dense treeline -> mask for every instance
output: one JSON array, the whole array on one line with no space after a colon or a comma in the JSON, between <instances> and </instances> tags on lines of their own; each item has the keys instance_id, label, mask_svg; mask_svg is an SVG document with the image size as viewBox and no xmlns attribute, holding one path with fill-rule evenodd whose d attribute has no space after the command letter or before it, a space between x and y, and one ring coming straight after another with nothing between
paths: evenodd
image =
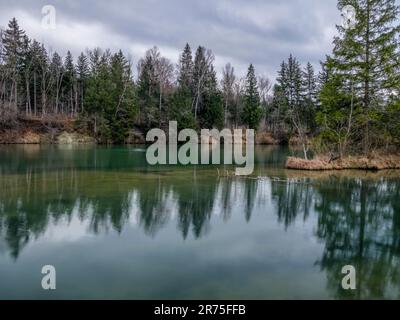
<instances>
[{"instance_id":1,"label":"dense treeline","mask_svg":"<svg viewBox=\"0 0 400 320\"><path fill-rule=\"evenodd\" d=\"M228 63L222 71L222 80L218 82L214 64L214 56L211 50L198 46L193 58L191 47L187 43L176 66L161 54L157 47L150 48L137 64L137 81L133 79L133 63L120 52L113 54L108 50L104 51L98 48L80 54L75 63L69 50L64 60L57 52L48 53L43 44L30 40L20 28L16 20L12 18L7 29L2 33L1 88L2 126L12 126L17 115L44 117L59 115L74 117L78 116L78 125L97 136L102 141L123 142L129 132L134 126L145 131L154 127L163 127L171 120L177 120L180 128L214 128L246 126L257 129L262 125L273 131L276 136L287 136L292 123L285 124L284 111L280 105L274 105L270 96L272 83L267 77L257 76L253 65L249 66L247 75L242 78L237 77L233 67ZM312 87L316 82L312 65L308 64L307 69L299 73L301 85L309 83ZM315 88L312 88L312 95L310 110L315 108Z\"/></svg>"},{"instance_id":2,"label":"dense treeline","mask_svg":"<svg viewBox=\"0 0 400 320\"><path fill-rule=\"evenodd\" d=\"M101 142L124 143L134 127L144 132L153 127L165 127L171 119L178 121L179 128L200 128L247 127L269 131L278 140L284 142L294 138L303 148L305 159L311 146L319 152L328 152L341 156L351 153L368 153L379 148L400 145L400 94L399 9L394 0L339 0L338 6L340 10L346 5L351 5L357 10L357 22L353 28L338 27L339 35L335 38L333 51L321 65L321 71L317 76L310 62L304 66L292 55L280 65L275 85L267 77L257 77L253 65L249 66L247 76L237 77L233 67L228 63L223 70L220 82L217 78L212 51L201 46L193 53L188 43L185 47L176 66L161 54L157 47L151 48L137 64L137 80L133 78L133 63L121 52L113 53L99 49L90 50L74 59L69 51L64 59L57 53L48 52L42 44L28 38L15 19L11 20L7 29L1 32L0 51L0 128L17 126L18 116L45 118L56 116L72 117L77 119L77 128L93 135Z\"/></svg>"},{"instance_id":3,"label":"dense treeline","mask_svg":"<svg viewBox=\"0 0 400 320\"><path fill-rule=\"evenodd\" d=\"M77 127L96 136L102 142L124 142L131 130L135 127L144 131L154 127L165 127L170 120L177 120L180 128L221 128L225 126L233 126L248 125L254 128L259 126L262 114L260 100L254 67L250 65L247 79L236 80L233 68L229 65L225 67L223 80L219 84L214 66L214 56L212 51L200 46L196 51L193 59L191 47L186 45L176 67L167 58L163 57L157 47L150 48L137 64L138 79L134 82L132 62L121 51L114 53L97 48L80 54L76 62L69 50L64 59L56 52L52 53L47 51L43 44L29 38L19 26L15 18L9 22L8 28L1 33L0 88L1 128L9 128L15 126L19 116L45 119L57 116L72 117L77 119ZM270 84L269 79L261 78L263 82Z\"/></svg>"},{"instance_id":4,"label":"dense treeline","mask_svg":"<svg viewBox=\"0 0 400 320\"><path fill-rule=\"evenodd\" d=\"M79 56L75 61L69 50L64 59L56 52L52 53L47 51L44 46L35 40L31 40L19 26L15 18L10 21L7 29L1 32L0 53L0 106L1 126L5 128L16 127L20 116L45 119L57 117L73 117L79 119L78 124L91 132L102 141L109 141L122 142L134 120L137 110L131 64L129 60L125 58L121 51L113 54L108 50L103 52L99 49L95 49Z\"/></svg>"}]
</instances>

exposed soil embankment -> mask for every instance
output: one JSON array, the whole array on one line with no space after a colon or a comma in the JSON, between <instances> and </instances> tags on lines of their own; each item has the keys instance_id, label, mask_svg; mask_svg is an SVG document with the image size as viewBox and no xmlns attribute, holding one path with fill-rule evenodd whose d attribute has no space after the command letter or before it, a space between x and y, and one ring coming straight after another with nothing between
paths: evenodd
<instances>
[{"instance_id":1,"label":"exposed soil embankment","mask_svg":"<svg viewBox=\"0 0 400 320\"><path fill-rule=\"evenodd\" d=\"M23 130L12 130L4 131L0 132L0 144L87 144L96 143L96 140L92 137L74 132L68 132L64 131L55 133L57 134L50 133L36 132L30 129L25 129Z\"/></svg>"},{"instance_id":2,"label":"exposed soil embankment","mask_svg":"<svg viewBox=\"0 0 400 320\"><path fill-rule=\"evenodd\" d=\"M22 130L6 130L0 131L0 144L37 144L41 143L41 136L40 134L28 129L24 129Z\"/></svg>"},{"instance_id":3,"label":"exposed soil embankment","mask_svg":"<svg viewBox=\"0 0 400 320\"><path fill-rule=\"evenodd\" d=\"M392 155L376 155L368 157L364 156L351 156L333 161L331 161L329 157L318 156L311 160L306 160L301 158L291 157L288 158L286 164L286 168L289 169L316 171L329 170L345 170L350 169L373 170L396 169L400 169L400 154L394 154Z\"/></svg>"},{"instance_id":4,"label":"exposed soil embankment","mask_svg":"<svg viewBox=\"0 0 400 320\"><path fill-rule=\"evenodd\" d=\"M19 117L14 123L13 128L4 128L0 129L0 144L69 144L96 143L95 139L85 134L79 133L74 130L74 120L66 117L49 117L45 118L25 117Z\"/></svg>"},{"instance_id":5,"label":"exposed soil embankment","mask_svg":"<svg viewBox=\"0 0 400 320\"><path fill-rule=\"evenodd\" d=\"M282 143L282 142L277 139L273 137L271 133L266 131L262 131L264 132L257 132L255 138L255 144L260 145L278 145Z\"/></svg>"}]
</instances>

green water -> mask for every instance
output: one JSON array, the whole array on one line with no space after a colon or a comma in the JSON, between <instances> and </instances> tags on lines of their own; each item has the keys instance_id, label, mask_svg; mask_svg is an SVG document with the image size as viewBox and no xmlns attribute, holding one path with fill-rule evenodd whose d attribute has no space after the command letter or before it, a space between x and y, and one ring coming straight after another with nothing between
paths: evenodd
<instances>
[{"instance_id":1,"label":"green water","mask_svg":"<svg viewBox=\"0 0 400 320\"><path fill-rule=\"evenodd\" d=\"M253 178L218 177L217 167L202 166L190 167L153 167L146 165L144 149L123 147L0 146L0 298L73 299L293 299L400 298L400 174L394 171L371 173L363 172L305 173L283 170L283 164L290 151L284 148L256 147L256 166ZM57 290L46 291L41 288L41 267L50 264L57 270ZM344 291L341 286L343 265L356 266L357 291ZM219 167L220 173L229 168Z\"/></svg>"}]
</instances>

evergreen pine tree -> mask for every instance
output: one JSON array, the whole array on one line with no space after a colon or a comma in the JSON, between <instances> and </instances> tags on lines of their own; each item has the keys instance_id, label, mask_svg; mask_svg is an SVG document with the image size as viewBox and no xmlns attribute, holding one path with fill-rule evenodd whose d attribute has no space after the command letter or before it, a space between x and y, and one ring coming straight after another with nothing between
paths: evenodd
<instances>
[{"instance_id":1,"label":"evergreen pine tree","mask_svg":"<svg viewBox=\"0 0 400 320\"><path fill-rule=\"evenodd\" d=\"M260 98L257 85L257 80L255 74L254 66L251 64L249 65L246 81L246 87L244 95L244 105L242 113L242 117L243 121L249 128L257 130L261 120L262 116L262 111L260 103Z\"/></svg>"},{"instance_id":2,"label":"evergreen pine tree","mask_svg":"<svg viewBox=\"0 0 400 320\"><path fill-rule=\"evenodd\" d=\"M303 88L302 92L303 96L303 108L304 112L305 120L307 127L313 131L316 127L315 119L315 115L317 106L317 86L316 79L313 66L308 62L306 67L303 73Z\"/></svg>"},{"instance_id":3,"label":"evergreen pine tree","mask_svg":"<svg viewBox=\"0 0 400 320\"><path fill-rule=\"evenodd\" d=\"M193 95L193 80L194 66L191 49L188 43L186 44L183 52L180 58L180 61L178 69L178 80L177 82L178 86L172 97L169 118L171 120L177 121L179 129L190 128L196 128L196 125L192 111Z\"/></svg>"},{"instance_id":4,"label":"evergreen pine tree","mask_svg":"<svg viewBox=\"0 0 400 320\"><path fill-rule=\"evenodd\" d=\"M204 106L203 96L208 76L214 57L211 53L211 51L207 50L203 47L199 46L196 52L194 62L193 87L193 109L195 120L197 120L198 113L201 113Z\"/></svg>"},{"instance_id":5,"label":"evergreen pine tree","mask_svg":"<svg viewBox=\"0 0 400 320\"><path fill-rule=\"evenodd\" d=\"M57 114L59 111L59 107L61 88L63 81L64 73L64 69L62 61L62 59L59 54L56 52L52 55L52 59L50 65L50 72L52 79L52 94L53 98L52 100L54 111Z\"/></svg>"},{"instance_id":6,"label":"evergreen pine tree","mask_svg":"<svg viewBox=\"0 0 400 320\"><path fill-rule=\"evenodd\" d=\"M18 109L18 105L19 73L18 73L22 60L22 56L24 44L24 38L25 32L21 30L16 19L14 18L8 22L8 27L2 34L2 46L3 52L0 53L5 63L6 67L5 69L11 80L10 85L8 89L8 94L9 108L16 110Z\"/></svg>"},{"instance_id":7,"label":"evergreen pine tree","mask_svg":"<svg viewBox=\"0 0 400 320\"><path fill-rule=\"evenodd\" d=\"M139 75L137 89L137 94L139 106L139 120L141 125L143 129L147 130L154 127L157 127L159 123L157 115L158 115L159 93L159 86L157 82L157 77L155 67L155 60L151 53L147 52L146 57L139 62Z\"/></svg>"},{"instance_id":8,"label":"evergreen pine tree","mask_svg":"<svg viewBox=\"0 0 400 320\"><path fill-rule=\"evenodd\" d=\"M79 97L80 111L84 111L84 99L86 83L90 74L90 71L88 59L86 55L82 52L79 56L77 62L76 67L78 86L79 93Z\"/></svg>"},{"instance_id":9,"label":"evergreen pine tree","mask_svg":"<svg viewBox=\"0 0 400 320\"><path fill-rule=\"evenodd\" d=\"M180 59L179 67L178 84L181 89L187 89L192 90L193 82L193 78L194 66L191 49L188 43L187 43L181 56Z\"/></svg>"},{"instance_id":10,"label":"evergreen pine tree","mask_svg":"<svg viewBox=\"0 0 400 320\"><path fill-rule=\"evenodd\" d=\"M224 123L224 113L222 93L218 90L217 85L217 79L215 71L212 65L207 75L207 79L205 85L205 89L204 93L203 98L204 105L199 117L200 123L202 128L213 128L215 127L221 129Z\"/></svg>"},{"instance_id":11,"label":"evergreen pine tree","mask_svg":"<svg viewBox=\"0 0 400 320\"><path fill-rule=\"evenodd\" d=\"M70 51L68 51L64 63L64 68L65 72L64 81L64 85L63 85L65 92L65 102L68 107L68 112L72 115L76 113L77 109L76 89L76 71L74 61L72 55Z\"/></svg>"},{"instance_id":12,"label":"evergreen pine tree","mask_svg":"<svg viewBox=\"0 0 400 320\"><path fill-rule=\"evenodd\" d=\"M129 132L133 127L136 114L136 104L133 83L131 77L130 66L123 54L121 50L119 52L113 55L110 61L110 75L113 86L109 89L112 96L112 104L105 109L105 116L110 128L110 140L116 143L124 143L129 134Z\"/></svg>"}]
</instances>

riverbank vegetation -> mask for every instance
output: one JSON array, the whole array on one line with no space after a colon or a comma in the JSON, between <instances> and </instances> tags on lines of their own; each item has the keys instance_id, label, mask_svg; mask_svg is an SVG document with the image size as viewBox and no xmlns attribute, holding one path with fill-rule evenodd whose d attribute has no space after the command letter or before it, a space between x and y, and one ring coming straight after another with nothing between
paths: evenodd
<instances>
[{"instance_id":1,"label":"riverbank vegetation","mask_svg":"<svg viewBox=\"0 0 400 320\"><path fill-rule=\"evenodd\" d=\"M23 125L39 119L40 126L33 129L56 137L67 130L94 137L99 143L125 143L143 141L143 135L153 127L166 128L169 121L177 121L179 128L252 128L258 130L258 137L269 137L258 142L288 143L294 141L301 146L304 161L291 161L311 168L316 163L308 162L311 150L320 157L329 157L329 164L350 156L367 157L377 154L382 158L385 153L395 154L400 146L400 94L399 8L394 0L338 0L338 10L350 4L356 9L356 24L348 29L338 25L338 34L333 40L333 50L322 62L318 75L311 63L300 64L299 60L292 54L281 63L275 83L264 76L259 76L251 63L246 75L238 76L230 63L225 66L219 81L214 65L215 57L211 50L200 46L193 52L189 44L185 46L176 66L154 46L136 63L120 51L115 53L97 48L82 53L75 59L69 51L63 59L58 53L46 50L45 45L29 38L13 18L7 28L1 31L0 52L0 134L6 143L5 134L27 128ZM63 122L74 123L66 129Z\"/></svg>"},{"instance_id":2,"label":"riverbank vegetation","mask_svg":"<svg viewBox=\"0 0 400 320\"><path fill-rule=\"evenodd\" d=\"M347 156L334 161L330 158L325 156L318 156L309 160L293 157L288 157L286 164L286 168L290 169L311 170L317 171L318 170L336 170L359 169L372 170L395 169L400 169L400 155L393 155L389 154L385 155L377 154L378 155L360 156Z\"/></svg>"},{"instance_id":3,"label":"riverbank vegetation","mask_svg":"<svg viewBox=\"0 0 400 320\"><path fill-rule=\"evenodd\" d=\"M399 17L399 8L394 1L369 0L365 1L347 1L339 0L339 10L349 3L356 8L357 16L357 21L354 27L348 28L338 27L339 34L334 40L334 47L332 55L328 56L322 67L322 80L318 95L319 107L315 115L316 134L312 142L315 150L320 154L329 154L328 160L319 158L311 161L304 161L300 159L288 159L287 167L298 169L330 169L334 168L343 169L356 167L361 168L389 168L398 167L389 154L395 154L399 147L400 129L400 107L399 92L400 88ZM300 128L307 122L299 120Z\"/></svg>"},{"instance_id":4,"label":"riverbank vegetation","mask_svg":"<svg viewBox=\"0 0 400 320\"><path fill-rule=\"evenodd\" d=\"M11 131L19 130L25 124L40 120L43 125L40 130L52 130L59 133L63 130L63 122L74 122L73 130L93 136L101 143L127 143L136 132L144 133L153 127L164 128L168 126L169 121L178 121L179 129L188 128L214 128L246 126L257 129L260 124L263 113L262 107L266 105L266 93L262 100L259 91L258 81L269 90L270 80L263 78L257 79L253 65L249 65L247 77L237 80L232 66L228 63L223 72L223 78L219 83L214 66L214 55L211 50L199 46L193 58L191 47L187 43L177 66L162 55L157 47L150 48L137 64L137 77L134 78L134 66L132 60L120 51L116 53L98 48L81 53L76 61L70 52L63 58L56 52L49 52L43 44L29 38L19 26L17 21L14 17L9 23L7 29L1 32L0 53L0 129L5 137Z\"/></svg>"}]
</instances>

